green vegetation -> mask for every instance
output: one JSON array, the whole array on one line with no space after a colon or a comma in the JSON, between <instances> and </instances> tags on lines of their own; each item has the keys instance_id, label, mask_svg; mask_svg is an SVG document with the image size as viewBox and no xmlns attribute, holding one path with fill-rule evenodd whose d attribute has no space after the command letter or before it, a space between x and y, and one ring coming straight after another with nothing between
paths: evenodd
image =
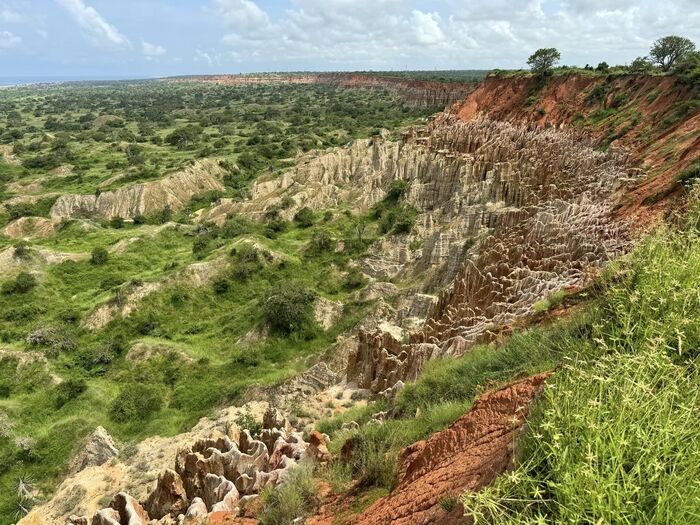
<instances>
[{"instance_id":1,"label":"green vegetation","mask_svg":"<svg viewBox=\"0 0 700 525\"><path fill-rule=\"evenodd\" d=\"M403 388L392 405L373 403L319 423L316 429L331 434L331 449L338 451L349 438L355 443L348 468L363 491L370 487L392 488L396 477L396 459L401 448L451 424L466 411L482 391L546 369L556 369L541 398L534 403L525 436L519 442L516 469L482 492L463 495L466 513L478 523L491 524L588 522L593 523L692 523L699 519L697 503L700 499L698 450L700 395L698 367L700 335L700 195L695 189L686 222L678 227L663 227L639 245L634 252L609 268L601 282L581 295L589 300L570 318L518 332L499 345L479 346L458 359L440 359L429 362L419 379ZM368 424L372 414L391 408L397 416L378 425ZM562 293L547 299L546 309L567 299ZM352 420L360 423L360 430L341 430L342 423ZM456 503L446 500L440 504L448 511Z\"/></svg>"},{"instance_id":2,"label":"green vegetation","mask_svg":"<svg viewBox=\"0 0 700 525\"><path fill-rule=\"evenodd\" d=\"M554 48L540 48L528 58L527 62L532 71L535 75L545 75L551 72L552 67L560 60L561 56L559 52Z\"/></svg>"},{"instance_id":3,"label":"green vegetation","mask_svg":"<svg viewBox=\"0 0 700 525\"><path fill-rule=\"evenodd\" d=\"M650 50L649 56L653 63L657 64L663 71L668 71L672 69L675 64L683 59L689 54L695 51L695 44L690 40L686 38L678 36L668 36L657 40L653 44Z\"/></svg>"},{"instance_id":4,"label":"green vegetation","mask_svg":"<svg viewBox=\"0 0 700 525\"><path fill-rule=\"evenodd\" d=\"M0 139L20 161L18 165L0 162L0 200L31 192L36 197L0 209L0 226L21 216L46 217L59 193L95 194L137 182L152 180L202 157L215 159L226 172L225 189L195 196L184 210L165 209L130 221L65 220L52 235L17 244L0 235L0 250L15 247L12 256L27 266L20 274L0 276L0 346L24 357L0 359L0 521L16 521L15 513L46 500L66 473L67 461L78 441L102 424L118 441L133 442L154 434L172 435L185 430L220 406L235 404L251 385L276 383L306 368L309 356L326 348L364 316L371 304L354 301L349 294L367 283L352 265L382 235L378 219L330 210L315 214L304 208L293 221L283 221L277 212L261 223L231 214L220 224L194 222L192 214L215 205L220 197L245 198L249 183L261 174L277 174L290 167L299 152L343 145L353 139L423 121L435 109L405 107L398 98L382 90L338 90L325 86L225 86L196 83L122 82L9 88L0 90ZM331 329L322 330L313 318L313 301L320 297L344 303L344 315ZM40 498L17 499L17 483L29 479ZM40 252L68 253L65 262L45 263ZM116 314L92 327L93 313L100 307ZM192 286L188 276L193 263L202 268L202 282ZM134 347L156 348L148 358L132 357ZM335 250L338 241L346 245L342 253ZM128 316L118 314L124 307L132 310Z\"/></svg>"},{"instance_id":5,"label":"green vegetation","mask_svg":"<svg viewBox=\"0 0 700 525\"><path fill-rule=\"evenodd\" d=\"M317 496L317 488L314 482L313 471L313 466L309 464L303 464L290 470L284 482L273 489L266 489L261 496L264 502L263 508L258 518L259 523L266 525L287 525L293 523L295 519L310 516L316 508L319 502Z\"/></svg>"}]
</instances>

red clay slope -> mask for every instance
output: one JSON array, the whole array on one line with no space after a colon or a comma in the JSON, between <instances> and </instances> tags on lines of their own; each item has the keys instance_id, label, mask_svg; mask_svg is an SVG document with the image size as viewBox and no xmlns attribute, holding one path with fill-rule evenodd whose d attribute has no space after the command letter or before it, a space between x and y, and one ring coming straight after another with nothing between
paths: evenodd
<instances>
[{"instance_id":1,"label":"red clay slope","mask_svg":"<svg viewBox=\"0 0 700 525\"><path fill-rule=\"evenodd\" d=\"M441 508L440 501L447 497L458 497L467 490L477 490L489 484L511 465L514 439L525 421L530 403L550 373L546 372L482 395L474 404L471 410L446 430L434 434L426 440L418 442L405 449L400 460L399 483L390 495L377 501L352 523L359 525L409 525L458 523L462 521L460 506L449 514Z\"/></svg>"}]
</instances>

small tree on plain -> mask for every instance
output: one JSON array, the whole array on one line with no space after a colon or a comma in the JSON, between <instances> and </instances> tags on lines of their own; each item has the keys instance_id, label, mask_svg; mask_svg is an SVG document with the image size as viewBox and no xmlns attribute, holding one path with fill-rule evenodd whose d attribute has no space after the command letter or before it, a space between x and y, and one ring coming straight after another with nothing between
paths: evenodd
<instances>
[{"instance_id":1,"label":"small tree on plain","mask_svg":"<svg viewBox=\"0 0 700 525\"><path fill-rule=\"evenodd\" d=\"M655 41L652 46L649 55L652 62L659 65L663 71L669 71L674 65L678 61L695 50L695 44L690 40L683 37L671 35L662 38Z\"/></svg>"},{"instance_id":2,"label":"small tree on plain","mask_svg":"<svg viewBox=\"0 0 700 525\"><path fill-rule=\"evenodd\" d=\"M532 72L538 75L543 75L548 73L551 69L561 58L560 53L554 48L540 48L528 58L527 63L531 68Z\"/></svg>"}]
</instances>

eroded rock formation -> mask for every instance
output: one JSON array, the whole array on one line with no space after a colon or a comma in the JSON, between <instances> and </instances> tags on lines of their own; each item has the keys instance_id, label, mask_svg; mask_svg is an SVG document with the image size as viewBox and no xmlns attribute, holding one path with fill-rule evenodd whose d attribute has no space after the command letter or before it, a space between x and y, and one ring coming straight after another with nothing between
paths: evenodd
<instances>
[{"instance_id":1,"label":"eroded rock formation","mask_svg":"<svg viewBox=\"0 0 700 525\"><path fill-rule=\"evenodd\" d=\"M408 139L464 167L454 171L443 165L441 172L417 184L410 178L407 200L421 211L417 229L426 239L421 257L431 260L436 254L453 251L439 267L441 276L453 275L453 283L441 296L425 325L404 345L387 333L365 334L348 364L348 379L377 393L390 388L397 380L414 380L428 359L445 355L460 356L474 344L488 339L490 329L511 323L531 313L533 304L564 288L581 286L594 270L625 247L625 225L611 218L616 192L629 178L623 153L614 151L604 153L593 149L578 135L549 128L544 130L478 119L464 123L443 115L427 132ZM442 242L443 231L435 225L449 225L449 233L457 242L446 248L435 249L435 241ZM472 249L463 250L470 238L475 239Z\"/></svg>"},{"instance_id":2,"label":"eroded rock formation","mask_svg":"<svg viewBox=\"0 0 700 525\"><path fill-rule=\"evenodd\" d=\"M390 495L377 501L353 522L357 525L419 525L433 523L446 523L447 512L441 508L440 501L449 497L458 497L467 490L474 491L484 487L511 466L514 440L525 421L530 403L549 374L543 373L484 395L476 400L471 410L450 427L404 449L399 460L398 484ZM461 505L457 505L455 523L461 522Z\"/></svg>"},{"instance_id":3,"label":"eroded rock formation","mask_svg":"<svg viewBox=\"0 0 700 525\"><path fill-rule=\"evenodd\" d=\"M169 207L173 210L178 210L188 203L193 196L211 190L223 190L222 178L226 173L215 161L203 160L159 180L128 186L112 191L108 191L93 195L64 195L58 198L51 210L51 218L102 218L109 219L115 217L130 219Z\"/></svg>"},{"instance_id":4,"label":"eroded rock formation","mask_svg":"<svg viewBox=\"0 0 700 525\"><path fill-rule=\"evenodd\" d=\"M324 437L317 432L312 434L310 443L305 442L301 434L293 430L285 418L270 406L263 416L264 428L255 437L247 430L240 431L237 442L224 434L200 439L190 446L179 449L176 455L174 469L165 469L159 474L155 488L141 503L123 491L113 497L110 507L96 511L92 519L93 525L144 525L148 523L171 524L222 514L235 518L268 485L275 486L284 480L286 472L304 458L317 462L324 462L330 459Z\"/></svg>"}]
</instances>

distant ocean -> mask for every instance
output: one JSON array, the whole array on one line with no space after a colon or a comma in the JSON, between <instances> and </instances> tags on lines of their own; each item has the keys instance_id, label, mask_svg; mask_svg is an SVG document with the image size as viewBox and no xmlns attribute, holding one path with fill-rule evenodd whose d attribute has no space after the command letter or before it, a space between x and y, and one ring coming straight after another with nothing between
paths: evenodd
<instances>
[{"instance_id":1,"label":"distant ocean","mask_svg":"<svg viewBox=\"0 0 700 525\"><path fill-rule=\"evenodd\" d=\"M105 81L128 80L143 79L147 77L117 77L77 76L50 76L40 77L42 76L26 77L19 76L17 77L0 77L0 86L12 86L38 84L51 83L90 81Z\"/></svg>"}]
</instances>

